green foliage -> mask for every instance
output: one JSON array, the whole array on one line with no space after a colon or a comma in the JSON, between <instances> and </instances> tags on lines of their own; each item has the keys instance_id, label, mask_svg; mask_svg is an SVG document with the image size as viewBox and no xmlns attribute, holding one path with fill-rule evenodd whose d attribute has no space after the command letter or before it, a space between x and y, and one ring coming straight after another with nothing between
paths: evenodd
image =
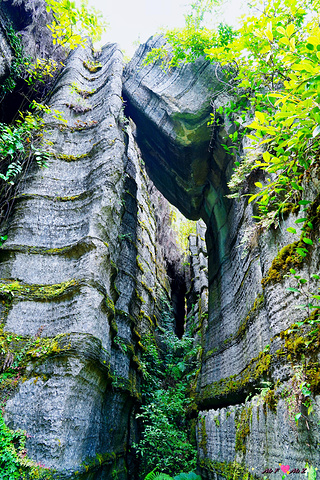
<instances>
[{"instance_id":1,"label":"green foliage","mask_svg":"<svg viewBox=\"0 0 320 480\"><path fill-rule=\"evenodd\" d=\"M15 32L12 24L8 23L5 27L6 35L9 43L14 55L11 65L9 75L0 86L0 94L3 99L6 93L9 93L13 91L16 85L16 80L22 77L25 70L25 63L31 60L23 54L24 52L21 40L21 35Z\"/></svg>"},{"instance_id":2,"label":"green foliage","mask_svg":"<svg viewBox=\"0 0 320 480\"><path fill-rule=\"evenodd\" d=\"M0 122L0 207L6 205L10 206L10 210L21 183L27 170L34 161L39 167L47 167L47 163L51 157L51 153L48 152L48 144L43 140L44 124L44 120L40 115L42 112L48 115L59 121L64 121L61 114L58 110L52 110L45 105L33 101L31 107L35 109L35 113L28 112L24 113L20 113L20 117L14 124L8 125ZM6 216L9 212L5 209L2 214ZM5 217L0 218L0 222Z\"/></svg>"},{"instance_id":3,"label":"green foliage","mask_svg":"<svg viewBox=\"0 0 320 480\"><path fill-rule=\"evenodd\" d=\"M312 290L309 289L310 280L300 277L294 269L290 269L290 274L286 275L288 277L294 279L296 283L296 287L288 287L287 290L296 293L300 294L303 299L305 303L296 306L296 308L302 309L306 311L306 319L301 322L296 322L299 327L305 323L313 324L320 323L319 313L318 312L320 308L319 302L320 300L320 287L317 287L316 292L312 287ZM319 282L320 276L317 274L312 274L311 277L317 282ZM316 310L315 315L312 315L313 310Z\"/></svg>"},{"instance_id":4,"label":"green foliage","mask_svg":"<svg viewBox=\"0 0 320 480\"><path fill-rule=\"evenodd\" d=\"M35 132L39 132L42 127L42 122L40 118L29 113L17 121L16 125L7 125L0 122L0 160L2 165L7 165L7 170L5 174L0 174L0 178L6 182L12 184L14 179L21 173L23 160L24 159L28 149L32 155L33 151L37 150L37 160L39 164L44 165L47 154L45 151L41 152L40 149L35 147Z\"/></svg>"},{"instance_id":5,"label":"green foliage","mask_svg":"<svg viewBox=\"0 0 320 480\"><path fill-rule=\"evenodd\" d=\"M102 69L102 63L98 61L91 61L87 60L89 61L84 61L83 65L84 65L87 70L91 72L89 73L95 73L100 70Z\"/></svg>"},{"instance_id":6,"label":"green foliage","mask_svg":"<svg viewBox=\"0 0 320 480\"><path fill-rule=\"evenodd\" d=\"M68 50L72 50L80 45L84 46L86 42L86 38L89 37L94 41L98 41L106 27L105 23L100 12L91 7L88 7L88 0L82 0L78 7L75 1L65 0L46 0L46 8L48 13L50 12L53 19L51 23L47 25L53 36L53 45L62 46ZM6 35L14 54L10 69L10 74L0 87L0 92L3 98L5 94L14 90L17 78L23 78L35 93L40 83L47 83L60 70L62 63L58 63L55 59L50 57L33 59L25 56L20 34L16 33L12 25L8 24L6 27Z\"/></svg>"},{"instance_id":7,"label":"green foliage","mask_svg":"<svg viewBox=\"0 0 320 480\"><path fill-rule=\"evenodd\" d=\"M2 163L9 159L11 162L14 158L18 158L22 154L26 155L28 148L36 151L36 145L38 145L39 135L42 131L44 123L42 118L37 114L30 113L21 114L15 125L10 125L0 123L0 158ZM46 153L44 150L41 155L46 158ZM53 113L48 107L47 112ZM39 104L34 104L35 107ZM43 105L41 109L45 108ZM39 152L38 151L40 157L40 150Z\"/></svg>"},{"instance_id":8,"label":"green foliage","mask_svg":"<svg viewBox=\"0 0 320 480\"><path fill-rule=\"evenodd\" d=\"M200 475L197 475L197 474L193 472L185 473L181 473L174 477L172 477L164 473L156 473L154 468L154 470L149 473L144 479L145 480L202 480Z\"/></svg>"},{"instance_id":9,"label":"green foliage","mask_svg":"<svg viewBox=\"0 0 320 480\"><path fill-rule=\"evenodd\" d=\"M102 18L102 14L98 11L91 7L89 9L87 0L82 0L79 7L75 1L65 0L46 0L47 12L50 12L53 18L52 23L47 25L52 34L54 45L61 46L67 50L72 50L80 45L84 46L89 36L94 42L99 40L106 26ZM36 91L39 84L47 83L55 77L63 64L62 62L57 62L54 58L46 57L47 58L24 59L23 77L32 90Z\"/></svg>"},{"instance_id":10,"label":"green foliage","mask_svg":"<svg viewBox=\"0 0 320 480\"><path fill-rule=\"evenodd\" d=\"M172 68L188 62L193 62L197 58L205 55L205 50L210 46L217 46L226 45L231 41L235 34L230 26L219 24L216 31L210 30L204 26L205 14L221 2L213 0L198 0L191 4L190 12L185 17L185 27L181 29L174 29L165 32L164 37L168 43L164 47L156 48L147 54L144 64L147 65L161 59L163 68L167 67Z\"/></svg>"},{"instance_id":11,"label":"green foliage","mask_svg":"<svg viewBox=\"0 0 320 480\"><path fill-rule=\"evenodd\" d=\"M7 235L3 235L5 236L0 236L0 248L3 244L7 239L8 238Z\"/></svg>"},{"instance_id":12,"label":"green foliage","mask_svg":"<svg viewBox=\"0 0 320 480\"><path fill-rule=\"evenodd\" d=\"M190 473L181 473L173 478L175 479L173 480L201 480L201 476L193 472L188 472Z\"/></svg>"},{"instance_id":13,"label":"green foliage","mask_svg":"<svg viewBox=\"0 0 320 480\"><path fill-rule=\"evenodd\" d=\"M170 476L164 473L156 473L154 469L153 471L152 471L148 474L147 475L144 479L145 480L172 480L174 479Z\"/></svg>"},{"instance_id":14,"label":"green foliage","mask_svg":"<svg viewBox=\"0 0 320 480\"><path fill-rule=\"evenodd\" d=\"M319 89L320 29L317 22L319 5L319 0L311 0L307 3L299 0L279 0L267 2L259 16L245 17L238 35L226 48L211 48L205 51L211 60L220 61L224 64L234 62L239 73L235 79L236 93L248 101L243 113L255 110L254 119L248 127L254 131L248 136L256 148L268 148L262 155L258 153L250 169L259 169L265 172L264 180L254 183L258 190L250 196L249 202L257 201L260 213L258 221L269 214L269 224L290 201L298 201L303 188L301 184L304 174L315 162L320 148L319 135L320 110L318 105Z\"/></svg>"},{"instance_id":15,"label":"green foliage","mask_svg":"<svg viewBox=\"0 0 320 480\"><path fill-rule=\"evenodd\" d=\"M30 61L25 63L25 67L24 78L27 84L30 86L37 84L38 82L43 83L48 82L49 78L54 78L54 74L58 71L61 65L63 65L62 62L59 65L54 59L50 58L37 58L34 62Z\"/></svg>"},{"instance_id":16,"label":"green foliage","mask_svg":"<svg viewBox=\"0 0 320 480\"><path fill-rule=\"evenodd\" d=\"M250 433L250 426L252 415L252 406L248 407L249 408L244 407L241 411L239 420L237 422L236 427L235 450L238 451L246 452L246 438Z\"/></svg>"},{"instance_id":17,"label":"green foliage","mask_svg":"<svg viewBox=\"0 0 320 480\"><path fill-rule=\"evenodd\" d=\"M47 479L51 478L51 474L48 469L45 469L44 466L29 459L26 455L26 447L25 447L27 435L25 431L19 430L14 431L8 428L5 423L1 413L0 414L0 475L2 480L17 480L29 478L38 479Z\"/></svg>"},{"instance_id":18,"label":"green foliage","mask_svg":"<svg viewBox=\"0 0 320 480\"><path fill-rule=\"evenodd\" d=\"M307 470L308 480L316 480L317 478L317 468L314 467L310 465L309 467L308 463L306 464Z\"/></svg>"},{"instance_id":19,"label":"green foliage","mask_svg":"<svg viewBox=\"0 0 320 480\"><path fill-rule=\"evenodd\" d=\"M304 406L309 416L313 411L312 393L310 388L311 386L306 380L306 370L304 366L296 365L293 368L295 372L285 389L281 391L281 395L284 399L287 405L288 417L290 423L293 428L299 423L299 419L304 419L308 429L308 417L302 412L302 405Z\"/></svg>"},{"instance_id":20,"label":"green foliage","mask_svg":"<svg viewBox=\"0 0 320 480\"><path fill-rule=\"evenodd\" d=\"M204 54L212 61L221 63L223 78L222 87L233 95L233 100L227 105L218 109L212 116L212 124L219 125L222 113L232 119L238 130L227 138L224 146L229 154L237 153L240 140L246 133L252 143L251 152L255 149L255 154L235 164L235 173L228 186L238 195L242 184L250 172L257 169L264 172L261 181L254 182L256 189L249 197L249 201L258 203L259 214L255 217L263 227L268 227L287 206L300 200L303 189L302 181L311 168L315 166L320 150L320 112L319 103L320 53L319 0L269 0L265 2L258 1L252 6L254 14L243 17L239 29L235 32L223 25L215 31L209 31L201 26L207 3L197 2L198 14L187 20L185 29L167 32L165 36L172 50L169 54L165 47L150 52L145 63L167 57L169 66L175 66L186 61L193 61L199 56Z\"/></svg>"},{"instance_id":21,"label":"green foliage","mask_svg":"<svg viewBox=\"0 0 320 480\"><path fill-rule=\"evenodd\" d=\"M75 1L69 0L46 0L47 6L47 12L51 11L54 19L48 27L52 33L53 39L53 44L62 45L72 50L79 45L85 46L87 36L91 37L93 41L98 41L106 27L106 25L103 21L101 13L92 7L88 8L88 0L82 0L78 9Z\"/></svg>"},{"instance_id":22,"label":"green foliage","mask_svg":"<svg viewBox=\"0 0 320 480\"><path fill-rule=\"evenodd\" d=\"M34 100L28 105L28 109L36 109L35 113L26 112L20 113L20 118L10 125L0 123L0 191L1 199L0 206L6 206L1 209L4 215L8 215L22 179L31 162L35 161L40 167L45 167L51 155L48 151L48 146L42 141L44 122L41 116L45 114L50 115L59 122L66 122L59 111L52 110L43 103L39 103ZM74 49L78 44L84 44L83 35L92 35L95 39L101 34L102 30L101 16L94 9L87 9L87 2L82 2L78 9L75 2L48 0L47 7L55 19L51 28L55 43ZM47 58L31 60L25 57L20 37L9 23L6 31L7 37L14 53L10 75L1 87L2 97L15 88L17 78L23 78L30 87L27 95L37 95L38 84L47 82L58 70L61 66L52 58ZM29 97L25 96L20 108L25 109Z\"/></svg>"},{"instance_id":23,"label":"green foliage","mask_svg":"<svg viewBox=\"0 0 320 480\"><path fill-rule=\"evenodd\" d=\"M196 464L196 452L195 448L188 439L188 426L186 411L191 402L187 395L189 382L193 376L198 348L193 346L193 339L185 336L181 339L177 338L173 331L172 313L168 311L164 316L164 328L157 334L160 344L160 350L153 334L144 335L144 350L141 360L141 366L144 378L143 387L143 402L140 413L136 416L142 421L143 431L142 438L135 448L140 457L141 472L142 476L153 470L158 470L169 475L173 475L178 472L187 472L194 469Z\"/></svg>"}]
</instances>

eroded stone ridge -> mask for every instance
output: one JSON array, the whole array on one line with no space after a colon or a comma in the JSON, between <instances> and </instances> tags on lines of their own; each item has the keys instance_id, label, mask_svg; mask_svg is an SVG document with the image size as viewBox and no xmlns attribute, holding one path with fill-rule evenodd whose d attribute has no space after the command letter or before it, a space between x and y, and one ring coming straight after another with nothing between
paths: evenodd
<instances>
[{"instance_id":1,"label":"eroded stone ridge","mask_svg":"<svg viewBox=\"0 0 320 480\"><path fill-rule=\"evenodd\" d=\"M129 425L133 425L133 410L140 394L138 346L145 325L155 322L154 314L158 312L155 292L169 292L164 263L156 248L156 224L148 192L148 182L128 125L123 115L122 90L122 55L116 45L106 45L98 59L89 45L72 53L52 95L50 107L61 111L67 123L60 122L47 115L45 138L53 155L46 169L32 170L16 200L14 213L10 221L8 239L1 249L1 268L2 321L5 333L21 338L30 350L24 370L24 379L11 394L5 406L5 419L10 428L22 428L28 432L27 448L29 457L56 471L54 478L73 478L76 472L101 480L111 478L111 471L116 468L119 478L127 478L127 447L134 439L134 432L129 432ZM96 64L99 68L89 69Z\"/></svg>"},{"instance_id":2,"label":"eroded stone ridge","mask_svg":"<svg viewBox=\"0 0 320 480\"><path fill-rule=\"evenodd\" d=\"M213 158L209 147L212 131L207 124L213 111L211 103L213 97L221 91L222 85L216 74L216 66L199 58L194 64L188 64L167 71L158 64L143 65L146 55L153 48L161 46L164 42L163 37L151 38L146 44L139 47L133 58L124 71L124 95L128 102L128 111L137 125L137 140L140 147L151 178L168 200L179 208L181 212L189 218L196 219L202 214L204 193L210 180ZM224 166L220 164L216 170L215 175L221 170L223 175Z\"/></svg>"}]
</instances>

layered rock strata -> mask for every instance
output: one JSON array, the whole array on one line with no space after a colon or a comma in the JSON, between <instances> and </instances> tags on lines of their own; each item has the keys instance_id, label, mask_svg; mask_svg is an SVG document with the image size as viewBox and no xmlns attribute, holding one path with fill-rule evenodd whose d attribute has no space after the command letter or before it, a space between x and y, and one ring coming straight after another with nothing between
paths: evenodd
<instances>
[{"instance_id":1,"label":"layered rock strata","mask_svg":"<svg viewBox=\"0 0 320 480\"><path fill-rule=\"evenodd\" d=\"M304 385L311 385L314 393L319 393L319 360L318 325L311 323L293 327L294 323L304 320L308 314L294 307L305 300L302 296L287 289L295 286L295 280L284 276L293 268L310 283L311 292L317 291L318 285L311 275L318 273L319 190L318 171L314 172L305 188L305 195L311 206L306 213L303 206L294 213L287 212L278 225L263 234L254 228L252 204L248 205L245 200L231 201L225 198L228 180L232 172L232 159L222 150L221 143L227 143L227 136L235 127L227 117L210 133L206 126L211 111L228 102L228 96L223 92L225 83L215 66L199 58L194 65L187 65L165 72L159 64L144 66L144 60L151 49L162 45L163 39L152 39L139 48L125 71L124 89L129 111L137 125L137 140L143 153L151 178L166 197L190 218L203 217L207 226L206 240L209 264L209 302L208 320L203 323L201 340L203 348L197 395L197 404L199 409L198 440L201 473L207 479L228 478L249 478L254 473L262 478L262 472L268 469L268 478L277 479L279 463L300 471L304 468L320 468L318 424L319 420L319 399L313 396L313 412L308 416L304 404L309 402L301 393ZM295 251L299 237L288 233L287 228L296 227L295 220L305 217L313 222L313 244L305 260L297 258ZM256 173L255 179L247 178L247 192L258 178ZM302 415L296 426L295 416L299 411Z\"/></svg>"},{"instance_id":2,"label":"layered rock strata","mask_svg":"<svg viewBox=\"0 0 320 480\"><path fill-rule=\"evenodd\" d=\"M157 299L162 295L167 298L170 287L166 278L165 263L157 251L155 215L148 191L148 181L123 112L122 93L122 56L116 45L107 45L97 59L88 46L72 53L52 95L50 107L61 112L66 122L60 122L48 114L43 141L53 154L47 168L31 170L16 200L14 212L8 226L8 238L1 250L1 285L3 334L26 346L17 350L16 361L23 356L26 360L22 367L23 379L9 394L5 407L5 420L10 429L22 428L28 432L27 449L29 456L52 470L54 478L71 478L110 479L113 472L117 472L117 478L124 479L133 474L128 450L135 437L134 409L140 398L139 351L141 333L155 323L159 310ZM92 73L89 66L96 64L100 66Z\"/></svg>"},{"instance_id":3,"label":"layered rock strata","mask_svg":"<svg viewBox=\"0 0 320 480\"><path fill-rule=\"evenodd\" d=\"M188 290L186 293L187 311L186 324L186 331L190 332L199 343L201 340L198 335L205 326L204 324L207 322L208 312L208 262L206 244L205 240L206 230L204 222L200 220L196 225L196 234L191 234L189 237L189 252L190 283L188 286Z\"/></svg>"}]
</instances>

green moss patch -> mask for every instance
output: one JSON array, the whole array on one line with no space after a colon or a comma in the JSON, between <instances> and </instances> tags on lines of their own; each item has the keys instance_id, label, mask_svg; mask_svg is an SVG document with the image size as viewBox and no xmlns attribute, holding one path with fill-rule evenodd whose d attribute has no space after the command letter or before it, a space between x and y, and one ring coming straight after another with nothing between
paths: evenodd
<instances>
[{"instance_id":1,"label":"green moss patch","mask_svg":"<svg viewBox=\"0 0 320 480\"><path fill-rule=\"evenodd\" d=\"M87 157L89 156L89 153L85 153L87 154L74 155L70 155L62 154L57 155L57 158L64 161L69 162L77 161Z\"/></svg>"},{"instance_id":2,"label":"green moss patch","mask_svg":"<svg viewBox=\"0 0 320 480\"><path fill-rule=\"evenodd\" d=\"M251 360L246 368L239 374L225 378L206 386L197 398L197 402L201 404L207 400L226 396L233 393L238 393L246 389L249 385L253 383L265 374L267 376L270 367L272 356L269 354L261 351L260 354Z\"/></svg>"},{"instance_id":3,"label":"green moss patch","mask_svg":"<svg viewBox=\"0 0 320 480\"><path fill-rule=\"evenodd\" d=\"M261 283L264 289L268 284L280 282L283 278L286 273L292 268L300 267L303 261L303 257L296 252L296 248L304 248L307 246L301 241L297 241L284 247L283 247L273 261L267 275L262 279Z\"/></svg>"},{"instance_id":4,"label":"green moss patch","mask_svg":"<svg viewBox=\"0 0 320 480\"><path fill-rule=\"evenodd\" d=\"M0 283L0 296L4 297L7 299L12 300L13 298L26 299L49 300L63 295L70 292L70 291L79 286L79 282L75 280L71 280L57 284L50 285L44 284L26 284L18 281L10 282L11 281Z\"/></svg>"},{"instance_id":5,"label":"green moss patch","mask_svg":"<svg viewBox=\"0 0 320 480\"><path fill-rule=\"evenodd\" d=\"M245 407L241 410L240 417L236 424L236 428L235 451L242 451L244 454L246 451L246 439L250 432L250 425L252 417L252 412L253 406Z\"/></svg>"},{"instance_id":6,"label":"green moss patch","mask_svg":"<svg viewBox=\"0 0 320 480\"><path fill-rule=\"evenodd\" d=\"M208 436L206 430L206 426L205 417L200 417L200 429L201 439L199 443L199 446L202 450L205 455L207 455L207 444Z\"/></svg>"},{"instance_id":7,"label":"green moss patch","mask_svg":"<svg viewBox=\"0 0 320 480\"><path fill-rule=\"evenodd\" d=\"M49 356L58 354L62 352L66 352L70 348L70 344L65 340L70 334L61 334L53 338L41 337L42 329L41 327L34 337L27 337L4 331L2 326L0 330L0 403L3 405L10 396L21 381L27 380L28 376L25 376L26 366L34 360L44 359ZM33 376L31 371L29 376Z\"/></svg>"},{"instance_id":8,"label":"green moss patch","mask_svg":"<svg viewBox=\"0 0 320 480\"><path fill-rule=\"evenodd\" d=\"M207 459L200 459L199 464L200 468L221 476L227 480L257 480L262 477L260 477L249 472L245 466L238 463L234 461L229 463L223 462L214 461Z\"/></svg>"},{"instance_id":9,"label":"green moss patch","mask_svg":"<svg viewBox=\"0 0 320 480\"><path fill-rule=\"evenodd\" d=\"M295 269L300 267L304 261L305 257L297 253L297 248L310 250L310 245L304 242L303 238L311 238L314 234L316 227L319 227L320 209L320 195L318 195L306 212L306 219L302 228L302 233L299 240L284 247L280 251L273 261L267 275L263 278L261 283L264 289L269 284L280 282L284 276L291 268Z\"/></svg>"},{"instance_id":10,"label":"green moss patch","mask_svg":"<svg viewBox=\"0 0 320 480\"><path fill-rule=\"evenodd\" d=\"M274 362L279 362L279 358L283 358L284 362L291 362L292 366L303 364L307 383L310 383L310 388L313 394L320 394L320 364L318 360L318 354L320 350L320 324L313 325L313 323L319 312L315 311L310 318L306 320L304 324L299 326L294 324L274 337L270 339L270 343L277 338L281 338L284 342L282 346L272 355L268 351L260 352L258 356L252 359L246 368L238 374L225 378L206 386L203 390L196 398L196 403L201 404L213 401L218 404L221 402L221 398L232 395L252 389L259 380L270 375L269 371ZM274 411L277 404L278 398L274 390L270 389L264 397L264 402L270 409Z\"/></svg>"}]
</instances>

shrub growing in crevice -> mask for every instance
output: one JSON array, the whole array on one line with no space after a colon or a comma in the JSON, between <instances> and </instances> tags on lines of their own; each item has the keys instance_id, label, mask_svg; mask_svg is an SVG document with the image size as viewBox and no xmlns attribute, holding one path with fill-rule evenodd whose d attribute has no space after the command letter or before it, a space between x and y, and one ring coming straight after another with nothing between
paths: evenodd
<instances>
[{"instance_id":1,"label":"shrub growing in crevice","mask_svg":"<svg viewBox=\"0 0 320 480\"><path fill-rule=\"evenodd\" d=\"M156 334L150 333L143 338L143 351L141 359L141 367L143 376L142 393L142 404L138 416L142 426L142 439L134 446L139 457L141 479L154 468L170 475L174 475L180 472L188 472L195 469L196 463L196 450L190 439L190 428L187 416L187 410L191 403L188 393L189 385L195 373L196 361L198 347L193 347L194 339L185 335L180 339L174 334L174 320L170 309L164 316L162 324L163 328L157 330Z\"/></svg>"}]
</instances>

